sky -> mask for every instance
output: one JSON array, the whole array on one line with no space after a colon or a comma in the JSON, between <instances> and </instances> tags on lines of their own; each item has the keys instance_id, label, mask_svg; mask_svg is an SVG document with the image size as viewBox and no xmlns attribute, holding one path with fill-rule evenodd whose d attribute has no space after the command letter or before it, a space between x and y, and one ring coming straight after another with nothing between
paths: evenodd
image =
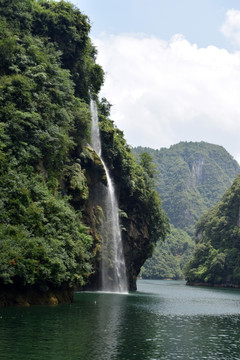
<instances>
[{"instance_id":1,"label":"sky","mask_svg":"<svg viewBox=\"0 0 240 360\"><path fill-rule=\"evenodd\" d=\"M71 0L88 17L92 26L90 36L98 51L97 61L105 70L105 82L99 97L105 97L112 104L111 117L123 132L128 143L132 146L144 146L158 149L168 147L181 141L204 141L223 146L240 164L240 0Z\"/></svg>"}]
</instances>

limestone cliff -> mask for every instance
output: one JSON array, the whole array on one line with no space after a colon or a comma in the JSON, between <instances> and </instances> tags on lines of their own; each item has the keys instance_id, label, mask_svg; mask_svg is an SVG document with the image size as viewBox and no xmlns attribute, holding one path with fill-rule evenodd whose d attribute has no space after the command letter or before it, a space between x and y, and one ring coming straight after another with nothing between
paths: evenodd
<instances>
[{"instance_id":1,"label":"limestone cliff","mask_svg":"<svg viewBox=\"0 0 240 360\"><path fill-rule=\"evenodd\" d=\"M13 306L24 306L26 307L32 305L55 305L72 302L74 294L73 289L65 288L64 287L56 289L46 290L42 290L37 287L31 287L19 288L12 285L3 287L0 294L0 307Z\"/></svg>"}]
</instances>

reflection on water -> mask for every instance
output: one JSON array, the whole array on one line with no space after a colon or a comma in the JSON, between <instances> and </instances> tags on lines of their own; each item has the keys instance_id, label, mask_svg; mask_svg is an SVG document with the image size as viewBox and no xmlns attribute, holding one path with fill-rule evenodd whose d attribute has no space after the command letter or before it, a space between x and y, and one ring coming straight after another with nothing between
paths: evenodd
<instances>
[{"instance_id":1,"label":"reflection on water","mask_svg":"<svg viewBox=\"0 0 240 360\"><path fill-rule=\"evenodd\" d=\"M158 359L171 360L176 359L193 360L228 360L239 359L240 349L240 291L234 290L186 287L183 282L167 281L142 281L138 282L139 291L128 295L96 293L77 293L73 304L54 307L37 306L28 308L14 308L0 309L0 359L6 360L10 359L27 360L89 360L130 360L134 359L143 360L153 360Z\"/></svg>"},{"instance_id":2,"label":"reflection on water","mask_svg":"<svg viewBox=\"0 0 240 360\"><path fill-rule=\"evenodd\" d=\"M102 294L96 297L95 303L97 310L96 316L95 331L95 338L91 347L94 351L94 353L90 354L90 358L95 359L113 359L117 351L119 342L119 338L121 333L122 325L125 313L125 307L126 295L118 294ZM89 352L86 351L86 355L89 356ZM88 342L88 339L85 340ZM101 344L100 346L97 344Z\"/></svg>"}]
</instances>

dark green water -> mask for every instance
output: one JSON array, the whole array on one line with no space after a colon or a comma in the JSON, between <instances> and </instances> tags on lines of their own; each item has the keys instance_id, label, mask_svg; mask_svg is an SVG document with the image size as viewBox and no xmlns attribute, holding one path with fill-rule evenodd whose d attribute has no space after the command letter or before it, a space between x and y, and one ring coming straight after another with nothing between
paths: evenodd
<instances>
[{"instance_id":1,"label":"dark green water","mask_svg":"<svg viewBox=\"0 0 240 360\"><path fill-rule=\"evenodd\" d=\"M178 359L189 360L224 360L240 359L240 291L232 290L186 287L182 281L148 281L140 280L138 284L138 292L126 295L93 293L77 293L73 304L49 307L37 306L26 308L12 308L0 309L0 360L14 359L19 360L115 360L152 360L163 359L174 360Z\"/></svg>"}]
</instances>

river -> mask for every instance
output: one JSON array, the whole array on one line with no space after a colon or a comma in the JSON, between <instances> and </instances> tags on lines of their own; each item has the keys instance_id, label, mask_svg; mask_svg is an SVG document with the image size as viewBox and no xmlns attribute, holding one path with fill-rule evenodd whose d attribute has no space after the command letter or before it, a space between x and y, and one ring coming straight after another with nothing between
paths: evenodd
<instances>
[{"instance_id":1,"label":"river","mask_svg":"<svg viewBox=\"0 0 240 360\"><path fill-rule=\"evenodd\" d=\"M0 309L0 360L134 360L174 360L178 359L187 360L227 360L240 359L240 290L193 287L186 286L183 281L138 280L138 291L128 294L111 294L91 292L76 293L73 303L69 305L49 306L34 306L26 308L17 308L13 307Z\"/></svg>"}]
</instances>

